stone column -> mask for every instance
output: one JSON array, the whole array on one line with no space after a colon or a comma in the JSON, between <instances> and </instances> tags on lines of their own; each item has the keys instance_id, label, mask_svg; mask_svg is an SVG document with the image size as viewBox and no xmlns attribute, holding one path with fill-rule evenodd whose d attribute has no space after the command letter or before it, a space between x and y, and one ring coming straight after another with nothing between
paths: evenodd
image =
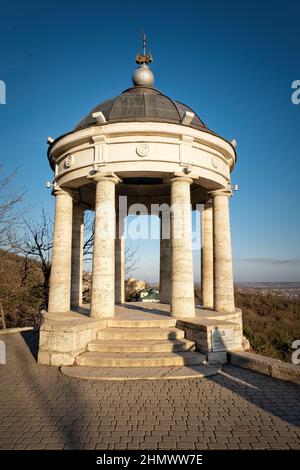
<instances>
[{"instance_id":1,"label":"stone column","mask_svg":"<svg viewBox=\"0 0 300 470\"><path fill-rule=\"evenodd\" d=\"M95 211L95 226L94 241L93 264L92 286L91 305L91 316L97 318L114 317L115 291L115 185L119 180L114 176L104 176L99 174L93 177L96 184Z\"/></svg>"},{"instance_id":2,"label":"stone column","mask_svg":"<svg viewBox=\"0 0 300 470\"><path fill-rule=\"evenodd\" d=\"M159 290L159 294L160 302L163 303L170 304L171 300L171 284L172 268L171 270L172 262L172 246L171 244L170 233L165 235L162 225L164 222L164 218L162 215L160 218L161 227L160 234L160 273ZM162 238L165 236L169 236L169 238Z\"/></svg>"},{"instance_id":3,"label":"stone column","mask_svg":"<svg viewBox=\"0 0 300 470\"><path fill-rule=\"evenodd\" d=\"M82 287L83 265L83 249L84 227L84 208L77 203L73 203L73 208L72 238L72 252L71 275L71 306L78 307L82 306Z\"/></svg>"},{"instance_id":4,"label":"stone column","mask_svg":"<svg viewBox=\"0 0 300 470\"><path fill-rule=\"evenodd\" d=\"M180 176L171 179L171 229L172 251L172 274L171 305L171 315L177 317L195 317L194 285L192 247L192 226L190 196L190 184L193 182L191 178Z\"/></svg>"},{"instance_id":5,"label":"stone column","mask_svg":"<svg viewBox=\"0 0 300 470\"><path fill-rule=\"evenodd\" d=\"M205 203L202 213L202 235L201 258L201 281L202 303L203 307L208 308L213 308L214 302L213 277L213 205L211 201Z\"/></svg>"},{"instance_id":6,"label":"stone column","mask_svg":"<svg viewBox=\"0 0 300 470\"><path fill-rule=\"evenodd\" d=\"M70 308L71 265L72 231L72 210L73 203L72 196L67 192L61 189L55 189L53 192L56 197L55 217L54 228L54 234L52 254L48 309L49 312L68 312Z\"/></svg>"},{"instance_id":7,"label":"stone column","mask_svg":"<svg viewBox=\"0 0 300 470\"><path fill-rule=\"evenodd\" d=\"M115 304L121 304L125 302L125 250L124 227L124 220L122 216L117 212L116 219L116 228L115 251Z\"/></svg>"},{"instance_id":8,"label":"stone column","mask_svg":"<svg viewBox=\"0 0 300 470\"><path fill-rule=\"evenodd\" d=\"M229 189L223 189L212 192L214 206L213 209L213 240L214 244L213 248L214 266L214 310L222 312L231 312L235 311L232 261L231 241L230 230L229 205L229 198L232 194Z\"/></svg>"}]
</instances>

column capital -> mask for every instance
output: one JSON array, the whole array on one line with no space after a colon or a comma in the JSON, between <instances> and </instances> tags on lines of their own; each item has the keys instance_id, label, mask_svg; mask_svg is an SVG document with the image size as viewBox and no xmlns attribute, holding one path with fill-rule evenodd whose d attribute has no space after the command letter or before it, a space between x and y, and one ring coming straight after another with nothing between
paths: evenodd
<instances>
[{"instance_id":1,"label":"column capital","mask_svg":"<svg viewBox=\"0 0 300 470\"><path fill-rule=\"evenodd\" d=\"M175 175L170 177L169 180L169 181L171 184L179 182L182 183L186 183L191 184L193 183L193 179L187 176L181 175L179 175L175 174Z\"/></svg>"},{"instance_id":2,"label":"column capital","mask_svg":"<svg viewBox=\"0 0 300 470\"><path fill-rule=\"evenodd\" d=\"M217 190L210 191L209 194L214 198L218 196L225 196L229 198L230 197L232 197L232 192L230 188L221 188Z\"/></svg>"},{"instance_id":3,"label":"column capital","mask_svg":"<svg viewBox=\"0 0 300 470\"><path fill-rule=\"evenodd\" d=\"M87 177L96 183L100 182L101 181L110 181L116 184L120 183L121 181L121 179L113 172L100 172L96 171L96 172L91 174Z\"/></svg>"},{"instance_id":4,"label":"column capital","mask_svg":"<svg viewBox=\"0 0 300 470\"><path fill-rule=\"evenodd\" d=\"M72 196L71 192L60 187L58 184L54 183L53 190L52 189L51 195L57 196L60 195L67 195L72 197Z\"/></svg>"}]
</instances>

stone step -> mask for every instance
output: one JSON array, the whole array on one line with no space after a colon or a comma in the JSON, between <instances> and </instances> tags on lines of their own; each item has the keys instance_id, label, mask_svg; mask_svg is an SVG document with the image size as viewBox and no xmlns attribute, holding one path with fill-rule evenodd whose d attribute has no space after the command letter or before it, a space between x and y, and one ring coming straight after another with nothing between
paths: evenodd
<instances>
[{"instance_id":1,"label":"stone step","mask_svg":"<svg viewBox=\"0 0 300 470\"><path fill-rule=\"evenodd\" d=\"M184 338L184 331L176 328L115 328L106 328L98 332L98 339L108 339L112 341L119 340L133 340L138 341L145 340L156 340L177 339Z\"/></svg>"},{"instance_id":2,"label":"stone step","mask_svg":"<svg viewBox=\"0 0 300 470\"><path fill-rule=\"evenodd\" d=\"M111 342L110 340L96 340L89 343L87 347L88 351L109 352L123 352L127 353L136 352L161 352L184 351L193 351L195 348L195 344L191 341L183 338L176 340L149 340L142 342L130 340L123 340L115 341Z\"/></svg>"},{"instance_id":3,"label":"stone step","mask_svg":"<svg viewBox=\"0 0 300 470\"><path fill-rule=\"evenodd\" d=\"M82 366L97 367L155 367L195 365L205 364L206 360L206 356L203 354L195 352L183 352L177 353L173 352L157 353L132 353L128 354L122 353L105 353L93 351L89 351L81 354L76 358L76 365Z\"/></svg>"},{"instance_id":4,"label":"stone step","mask_svg":"<svg viewBox=\"0 0 300 470\"><path fill-rule=\"evenodd\" d=\"M107 327L116 328L121 328L119 327L126 328L167 328L176 326L177 319L169 317L163 318L162 319L162 315L157 316L154 314L151 315L155 318L150 320L140 319L141 320L128 319L128 320L120 318L120 319L116 318L107 320Z\"/></svg>"},{"instance_id":5,"label":"stone step","mask_svg":"<svg viewBox=\"0 0 300 470\"><path fill-rule=\"evenodd\" d=\"M169 380L192 379L197 379L214 375L220 372L221 368L218 366L200 365L190 367L186 366L164 367L159 368L155 367L147 368L103 368L74 366L63 366L60 370L64 375L78 379L89 380L111 381L146 380Z\"/></svg>"}]
</instances>

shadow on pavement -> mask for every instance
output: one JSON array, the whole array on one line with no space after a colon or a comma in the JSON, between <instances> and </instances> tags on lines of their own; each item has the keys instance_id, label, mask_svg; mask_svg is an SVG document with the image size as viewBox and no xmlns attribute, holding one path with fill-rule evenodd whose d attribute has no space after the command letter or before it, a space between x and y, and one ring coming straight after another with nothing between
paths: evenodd
<instances>
[{"instance_id":1,"label":"shadow on pavement","mask_svg":"<svg viewBox=\"0 0 300 470\"><path fill-rule=\"evenodd\" d=\"M14 351L17 359L17 369L27 369L23 376L42 413L48 415L49 423L61 430L66 447L70 449L79 449L82 445L81 437L83 432L83 425L88 423L90 415L86 408L88 402L84 391L91 385L90 381L79 381L75 379L70 379L61 375L58 368L38 365L31 360L29 366L24 362L24 348L18 346ZM300 386L272 378L247 370L232 366L226 365L221 373L204 379L190 379L190 382L197 381L201 386L201 381L208 381L231 391L234 395L229 400L233 399L235 394L264 411L295 426L300 426ZM38 332L29 331L21 335L31 354L36 360L38 347ZM53 382L50 386L52 394L48 390L47 385L43 386L43 375L46 372L51 374ZM59 393L66 398L58 404L55 398L56 388L59 389ZM91 412L96 414L97 409ZM180 351L175 354L180 355ZM194 366L189 366L192 370Z\"/></svg>"}]
</instances>

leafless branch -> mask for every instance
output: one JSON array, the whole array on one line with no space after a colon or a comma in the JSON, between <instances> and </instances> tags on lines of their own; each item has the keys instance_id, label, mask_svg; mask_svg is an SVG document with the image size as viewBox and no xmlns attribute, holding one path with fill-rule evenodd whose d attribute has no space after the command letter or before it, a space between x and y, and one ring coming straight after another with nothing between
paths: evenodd
<instances>
[{"instance_id":1,"label":"leafless branch","mask_svg":"<svg viewBox=\"0 0 300 470\"><path fill-rule=\"evenodd\" d=\"M85 211L84 222L84 234L83 255L84 261L87 262L92 260L93 249L94 237L94 212L89 211Z\"/></svg>"},{"instance_id":2,"label":"leafless branch","mask_svg":"<svg viewBox=\"0 0 300 470\"><path fill-rule=\"evenodd\" d=\"M139 268L138 263L140 259L137 255L138 249L139 251L139 247L138 244L135 248L132 244L130 244L126 247L125 252L125 276Z\"/></svg>"},{"instance_id":3,"label":"leafless branch","mask_svg":"<svg viewBox=\"0 0 300 470\"><path fill-rule=\"evenodd\" d=\"M7 176L3 176L4 170L3 165L0 165L0 247L3 249L8 249L9 240L11 240L15 235L16 226L24 213L25 209L20 205L23 199L25 193L25 189L19 189L13 188L12 184L16 175L17 169Z\"/></svg>"}]
</instances>

